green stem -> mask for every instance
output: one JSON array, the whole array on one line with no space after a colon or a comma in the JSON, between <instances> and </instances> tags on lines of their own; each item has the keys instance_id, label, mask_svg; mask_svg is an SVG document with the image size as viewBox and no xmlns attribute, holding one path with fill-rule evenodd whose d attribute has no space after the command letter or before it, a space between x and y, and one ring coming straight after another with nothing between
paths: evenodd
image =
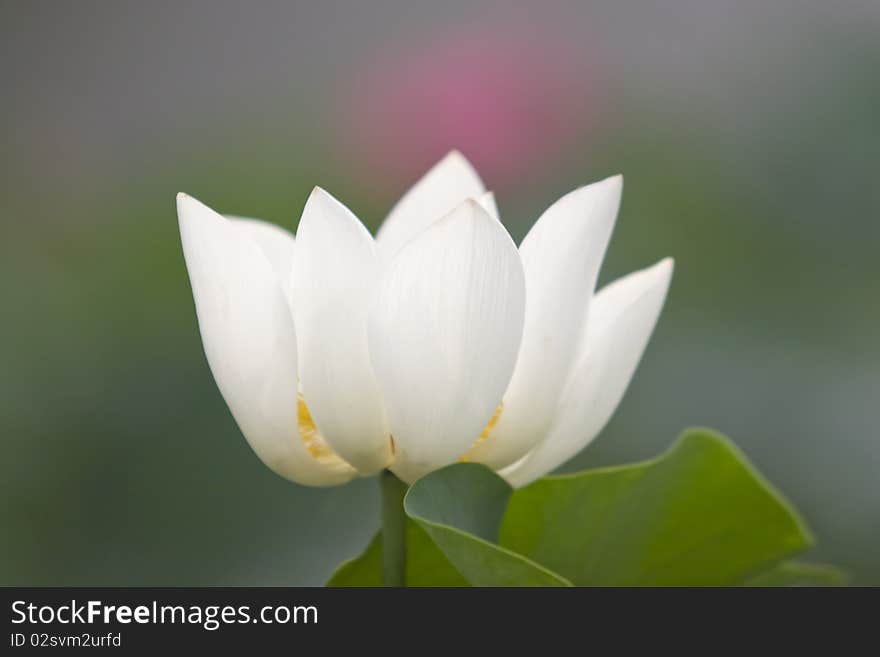
<instances>
[{"instance_id":1,"label":"green stem","mask_svg":"<svg viewBox=\"0 0 880 657\"><path fill-rule=\"evenodd\" d=\"M380 476L380 482L382 502L382 581L384 586L395 587L405 586L406 550L406 518L403 505L403 499L407 490L407 486L389 471L385 469Z\"/></svg>"}]
</instances>

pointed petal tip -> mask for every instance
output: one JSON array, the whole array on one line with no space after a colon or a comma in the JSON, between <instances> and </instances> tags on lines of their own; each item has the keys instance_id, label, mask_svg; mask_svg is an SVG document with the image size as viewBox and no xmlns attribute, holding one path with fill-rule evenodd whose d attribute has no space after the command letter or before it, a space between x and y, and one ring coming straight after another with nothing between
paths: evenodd
<instances>
[{"instance_id":1,"label":"pointed petal tip","mask_svg":"<svg viewBox=\"0 0 880 657\"><path fill-rule=\"evenodd\" d=\"M485 220L497 222L479 199L469 198L465 200L444 218L446 221L476 221Z\"/></svg>"},{"instance_id":2,"label":"pointed petal tip","mask_svg":"<svg viewBox=\"0 0 880 657\"><path fill-rule=\"evenodd\" d=\"M211 208L195 198L184 193L178 193L176 199L178 219L180 224L187 223L194 225L216 225L215 221L223 224L224 218Z\"/></svg>"},{"instance_id":3,"label":"pointed petal tip","mask_svg":"<svg viewBox=\"0 0 880 657\"><path fill-rule=\"evenodd\" d=\"M579 189L586 189L590 187L594 189L604 189L611 193L615 193L620 194L623 190L623 173L617 173L612 176L607 177L590 184L582 187Z\"/></svg>"},{"instance_id":4,"label":"pointed petal tip","mask_svg":"<svg viewBox=\"0 0 880 657\"><path fill-rule=\"evenodd\" d=\"M454 148L448 151L448 152L441 161L446 160L462 160L466 162L468 161L458 148Z\"/></svg>"},{"instance_id":5,"label":"pointed petal tip","mask_svg":"<svg viewBox=\"0 0 880 657\"><path fill-rule=\"evenodd\" d=\"M479 176L474 165L470 161L459 149L452 149L434 166L437 168L452 166L467 170L470 174L479 179Z\"/></svg>"},{"instance_id":6,"label":"pointed petal tip","mask_svg":"<svg viewBox=\"0 0 880 657\"><path fill-rule=\"evenodd\" d=\"M664 300L668 294L674 270L674 259L671 257L665 257L648 270L656 279L656 284L662 291L661 293Z\"/></svg>"},{"instance_id":7,"label":"pointed petal tip","mask_svg":"<svg viewBox=\"0 0 880 657\"><path fill-rule=\"evenodd\" d=\"M474 199L495 219L500 221L500 217L498 208L494 193L491 191L487 191Z\"/></svg>"},{"instance_id":8,"label":"pointed petal tip","mask_svg":"<svg viewBox=\"0 0 880 657\"><path fill-rule=\"evenodd\" d=\"M544 214L564 208L585 208L592 212L598 202L600 207L607 205L610 210L599 214L613 225L616 219L622 195L623 179L621 173L601 180L583 185L565 194L552 204ZM539 223L544 215L538 219Z\"/></svg>"},{"instance_id":9,"label":"pointed petal tip","mask_svg":"<svg viewBox=\"0 0 880 657\"><path fill-rule=\"evenodd\" d=\"M335 208L340 208L344 209L346 213L350 212L347 206L335 196L324 188L320 186L316 185L312 190L307 201L307 205L313 202L327 204Z\"/></svg>"},{"instance_id":10,"label":"pointed petal tip","mask_svg":"<svg viewBox=\"0 0 880 657\"><path fill-rule=\"evenodd\" d=\"M659 277L664 280L666 285L668 285L674 271L675 262L673 257L665 257L648 269Z\"/></svg>"},{"instance_id":11,"label":"pointed petal tip","mask_svg":"<svg viewBox=\"0 0 880 657\"><path fill-rule=\"evenodd\" d=\"M329 200L335 200L333 196L321 186L315 185L312 189L306 201L306 206L312 203L326 202Z\"/></svg>"},{"instance_id":12,"label":"pointed petal tip","mask_svg":"<svg viewBox=\"0 0 880 657\"><path fill-rule=\"evenodd\" d=\"M652 265L636 271L631 274L634 280L640 281L639 286L643 293L651 293L658 292L664 299L668 292L674 270L674 259L671 257L666 257ZM615 285L619 281L613 281L608 287ZM624 277L617 280L626 280L628 277Z\"/></svg>"},{"instance_id":13,"label":"pointed petal tip","mask_svg":"<svg viewBox=\"0 0 880 657\"><path fill-rule=\"evenodd\" d=\"M342 209L348 213L348 209L340 201L329 192L316 184L313 188L306 202L301 221L300 226L307 222L310 217L320 216L324 216L326 210L332 212ZM322 209L321 214L315 215L309 211L310 208L318 208Z\"/></svg>"},{"instance_id":14,"label":"pointed petal tip","mask_svg":"<svg viewBox=\"0 0 880 657\"><path fill-rule=\"evenodd\" d=\"M183 192L178 192L176 196L176 203L179 215L182 208L197 202L194 198Z\"/></svg>"},{"instance_id":15,"label":"pointed petal tip","mask_svg":"<svg viewBox=\"0 0 880 657\"><path fill-rule=\"evenodd\" d=\"M471 200L475 201L479 205L485 210L489 211L490 208L497 209L495 195L493 191L487 191L478 196L471 197Z\"/></svg>"},{"instance_id":16,"label":"pointed petal tip","mask_svg":"<svg viewBox=\"0 0 880 657\"><path fill-rule=\"evenodd\" d=\"M203 206L204 204L200 201L194 197L184 192L178 192L176 196L176 200L178 204L190 204Z\"/></svg>"},{"instance_id":17,"label":"pointed petal tip","mask_svg":"<svg viewBox=\"0 0 880 657\"><path fill-rule=\"evenodd\" d=\"M223 217L212 208L194 197L180 191L176 197L177 208L179 217L184 213L188 214L193 213L198 213L205 210L211 216L216 215L216 217L222 219Z\"/></svg>"}]
</instances>

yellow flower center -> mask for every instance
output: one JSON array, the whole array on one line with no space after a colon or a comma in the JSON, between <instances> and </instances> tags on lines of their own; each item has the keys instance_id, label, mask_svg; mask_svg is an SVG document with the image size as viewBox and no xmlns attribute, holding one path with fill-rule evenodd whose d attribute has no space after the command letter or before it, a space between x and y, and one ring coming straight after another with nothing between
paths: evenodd
<instances>
[{"instance_id":1,"label":"yellow flower center","mask_svg":"<svg viewBox=\"0 0 880 657\"><path fill-rule=\"evenodd\" d=\"M302 394L298 392L297 399L297 415L299 435L308 453L317 460L332 464L339 463L344 463L328 444L320 433ZM504 407L503 401L496 409L485 427L464 456L460 457L459 461L466 462L470 461L468 454L478 445L488 439L492 431L497 424ZM389 436L392 455L396 452L393 436Z\"/></svg>"},{"instance_id":2,"label":"yellow flower center","mask_svg":"<svg viewBox=\"0 0 880 657\"><path fill-rule=\"evenodd\" d=\"M471 446L468 451L464 456L460 457L459 461L463 462L467 462L470 460L468 454L478 445L487 440L490 434L498 422L504 407L503 401L495 410L492 416L484 429Z\"/></svg>"},{"instance_id":3,"label":"yellow flower center","mask_svg":"<svg viewBox=\"0 0 880 657\"><path fill-rule=\"evenodd\" d=\"M321 461L336 461L340 459L326 442L320 434L312 417L309 409L302 395L303 394L297 394L297 413L299 433L302 441L310 454L315 458Z\"/></svg>"}]
</instances>

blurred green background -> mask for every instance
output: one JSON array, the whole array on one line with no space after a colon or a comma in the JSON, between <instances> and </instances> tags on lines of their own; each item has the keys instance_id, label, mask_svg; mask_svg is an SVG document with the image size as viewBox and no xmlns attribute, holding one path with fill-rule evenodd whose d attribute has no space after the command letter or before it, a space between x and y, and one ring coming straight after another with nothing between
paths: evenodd
<instances>
[{"instance_id":1,"label":"blurred green background","mask_svg":"<svg viewBox=\"0 0 880 657\"><path fill-rule=\"evenodd\" d=\"M668 305L635 380L610 426L568 469L647 458L663 451L686 425L710 425L729 435L805 515L819 539L812 557L849 568L857 584L880 584L880 352L877 335L880 318L880 190L875 180L880 153L880 4L873 2L675 0L660 4L625 2L466 3L462 2L108 2L0 2L0 115L3 119L0 274L3 304L0 412L0 584L95 585L320 584L337 562L358 552L379 525L376 482L369 478L335 489L307 489L286 482L261 465L242 439L211 378L202 351L177 231L174 194L183 190L223 212L266 218L293 229L312 185L320 184L342 199L373 229L401 193L448 148L457 147L473 160L498 198L503 220L518 241L543 208L576 186L620 171L626 180L622 210L603 273L604 281L672 254L678 262Z\"/></svg>"}]
</instances>

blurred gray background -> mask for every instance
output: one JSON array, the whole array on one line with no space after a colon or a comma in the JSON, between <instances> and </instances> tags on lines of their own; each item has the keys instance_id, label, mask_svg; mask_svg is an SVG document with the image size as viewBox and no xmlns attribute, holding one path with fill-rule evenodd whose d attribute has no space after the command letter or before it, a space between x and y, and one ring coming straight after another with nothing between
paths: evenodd
<instances>
[{"instance_id":1,"label":"blurred gray background","mask_svg":"<svg viewBox=\"0 0 880 657\"><path fill-rule=\"evenodd\" d=\"M674 255L678 265L666 311L624 403L604 434L567 469L647 458L665 449L686 425L710 425L729 435L805 515L820 540L811 557L849 568L858 584L880 584L880 351L876 335L880 313L880 192L875 181L880 157L880 3L869 1L672 0L665 2L322 2L0 2L0 116L4 125L0 162L0 293L2 297L0 407L0 583L40 585L320 584L337 562L358 552L379 525L375 480L322 490L292 486L261 465L240 436L211 378L203 355L177 232L174 195L184 190L221 211L270 219L292 230L312 185L326 186L374 229L396 198L442 153L456 146L473 160L497 194L504 222L518 240L544 207L572 188L619 171L625 174L624 202L602 280Z\"/></svg>"}]
</instances>

